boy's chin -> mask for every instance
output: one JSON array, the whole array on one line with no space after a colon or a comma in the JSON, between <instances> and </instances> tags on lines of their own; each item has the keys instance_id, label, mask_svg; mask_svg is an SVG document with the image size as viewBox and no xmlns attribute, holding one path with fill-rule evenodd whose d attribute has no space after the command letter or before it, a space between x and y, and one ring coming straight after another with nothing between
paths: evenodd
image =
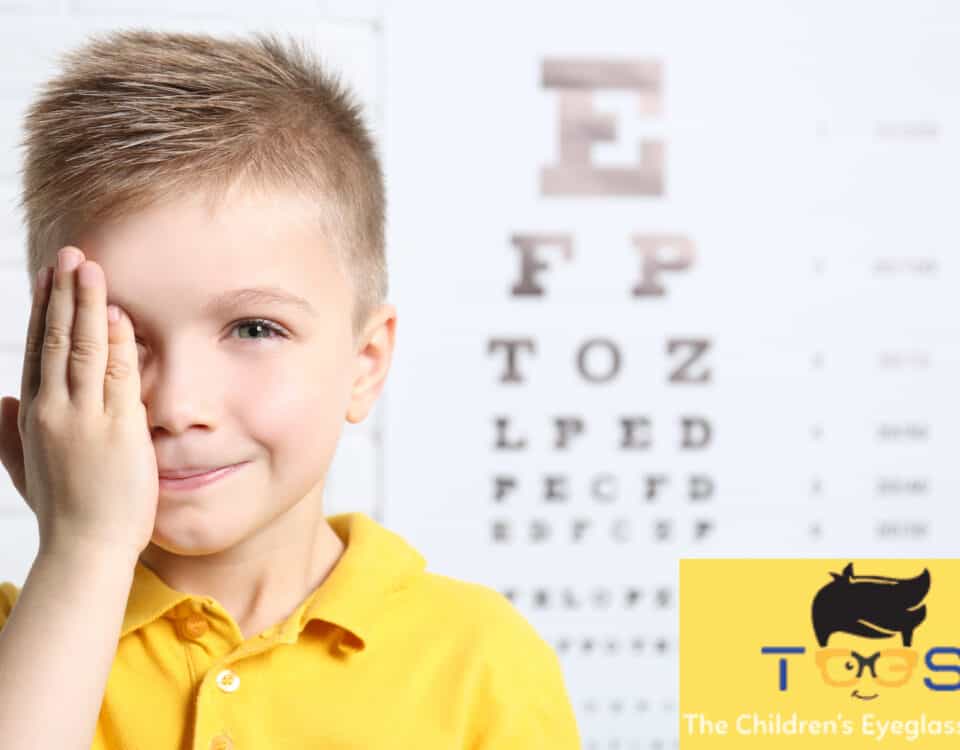
<instances>
[{"instance_id":1,"label":"boy's chin","mask_svg":"<svg viewBox=\"0 0 960 750\"><path fill-rule=\"evenodd\" d=\"M188 520L177 508L163 508L161 499L153 535L150 543L141 556L159 558L170 555L182 557L199 557L219 554L231 549L252 533L250 529L227 528L222 524L212 523L203 517L203 512L190 514L194 517Z\"/></svg>"}]
</instances>

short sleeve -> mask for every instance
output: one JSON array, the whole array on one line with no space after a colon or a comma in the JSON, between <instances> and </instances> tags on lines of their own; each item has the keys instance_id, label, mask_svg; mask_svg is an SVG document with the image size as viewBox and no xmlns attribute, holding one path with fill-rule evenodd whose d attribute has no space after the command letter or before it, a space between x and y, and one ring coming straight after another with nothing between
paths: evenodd
<instances>
[{"instance_id":1,"label":"short sleeve","mask_svg":"<svg viewBox=\"0 0 960 750\"><path fill-rule=\"evenodd\" d=\"M19 590L17 586L11 582L5 581L0 583L0 629L1 631L19 595Z\"/></svg>"},{"instance_id":2,"label":"short sleeve","mask_svg":"<svg viewBox=\"0 0 960 750\"><path fill-rule=\"evenodd\" d=\"M574 710L565 684L561 664L555 651L507 599L503 598L506 609L497 619L502 626L496 628L496 635L490 639L491 650L487 652L484 675L480 682L474 706L472 741L470 750L581 750L581 743Z\"/></svg>"}]
</instances>

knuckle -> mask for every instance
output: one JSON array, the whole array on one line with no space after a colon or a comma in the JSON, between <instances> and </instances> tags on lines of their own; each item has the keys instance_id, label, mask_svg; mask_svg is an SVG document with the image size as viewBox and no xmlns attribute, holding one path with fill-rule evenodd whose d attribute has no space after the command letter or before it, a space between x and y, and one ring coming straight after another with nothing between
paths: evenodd
<instances>
[{"instance_id":1,"label":"knuckle","mask_svg":"<svg viewBox=\"0 0 960 750\"><path fill-rule=\"evenodd\" d=\"M103 414L102 408L96 403L87 401L83 399L79 399L73 402L73 407L72 426L78 437L87 438L98 433L98 426Z\"/></svg>"},{"instance_id":2,"label":"knuckle","mask_svg":"<svg viewBox=\"0 0 960 750\"><path fill-rule=\"evenodd\" d=\"M33 334L28 336L25 345L25 352L28 358L34 358L40 356L43 348L43 340L42 336Z\"/></svg>"},{"instance_id":3,"label":"knuckle","mask_svg":"<svg viewBox=\"0 0 960 750\"><path fill-rule=\"evenodd\" d=\"M94 361L101 351L102 347L94 340L84 337L73 337L71 349L71 356L75 361L84 362Z\"/></svg>"},{"instance_id":4,"label":"knuckle","mask_svg":"<svg viewBox=\"0 0 960 750\"><path fill-rule=\"evenodd\" d=\"M69 331L61 325L57 324L49 324L46 328L43 335L43 348L49 350L65 350L70 347L71 339Z\"/></svg>"},{"instance_id":5,"label":"knuckle","mask_svg":"<svg viewBox=\"0 0 960 750\"><path fill-rule=\"evenodd\" d=\"M58 414L63 412L53 405L45 401L38 399L32 406L26 418L25 423L28 429L34 427L42 431L48 430L58 423Z\"/></svg>"},{"instance_id":6,"label":"knuckle","mask_svg":"<svg viewBox=\"0 0 960 750\"><path fill-rule=\"evenodd\" d=\"M132 369L129 363L124 360L118 359L110 359L107 364L105 373L105 377L117 380L130 377L132 373Z\"/></svg>"}]
</instances>

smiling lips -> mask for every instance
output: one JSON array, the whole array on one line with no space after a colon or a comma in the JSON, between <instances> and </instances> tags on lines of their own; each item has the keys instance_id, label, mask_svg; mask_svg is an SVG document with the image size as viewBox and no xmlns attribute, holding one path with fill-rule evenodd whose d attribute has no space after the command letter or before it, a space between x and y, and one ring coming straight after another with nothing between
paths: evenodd
<instances>
[{"instance_id":1,"label":"smiling lips","mask_svg":"<svg viewBox=\"0 0 960 750\"><path fill-rule=\"evenodd\" d=\"M233 473L249 462L243 462L237 464L229 465L197 474L188 473L195 470L180 470L185 476L176 478L165 473L159 475L159 484L161 488L171 490L187 490L205 486Z\"/></svg>"},{"instance_id":2,"label":"smiling lips","mask_svg":"<svg viewBox=\"0 0 960 750\"><path fill-rule=\"evenodd\" d=\"M159 473L160 478L167 479L181 479L193 476L196 476L214 471L229 465L221 465L221 466L205 468L197 467L191 467L174 470L161 470Z\"/></svg>"}]
</instances>

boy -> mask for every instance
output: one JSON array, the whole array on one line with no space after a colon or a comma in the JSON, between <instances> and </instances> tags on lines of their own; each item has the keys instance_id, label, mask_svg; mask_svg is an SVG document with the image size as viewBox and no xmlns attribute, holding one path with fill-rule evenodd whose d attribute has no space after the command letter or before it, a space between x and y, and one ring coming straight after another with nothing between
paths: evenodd
<instances>
[{"instance_id":1,"label":"boy","mask_svg":"<svg viewBox=\"0 0 960 750\"><path fill-rule=\"evenodd\" d=\"M385 303L384 192L376 149L349 94L300 51L264 34L252 41L130 29L99 38L68 56L66 72L50 84L27 114L25 194L33 301L19 399L0 401L0 455L12 481L39 520L40 550L21 591L7 581L0 588L0 744L7 750L44 748L268 750L277 748L570 749L580 746L557 655L507 600L492 588L426 572L424 558L397 535L360 512L323 517L321 492L344 420L362 422L384 386L395 338L396 309Z\"/></svg>"}]
</instances>

